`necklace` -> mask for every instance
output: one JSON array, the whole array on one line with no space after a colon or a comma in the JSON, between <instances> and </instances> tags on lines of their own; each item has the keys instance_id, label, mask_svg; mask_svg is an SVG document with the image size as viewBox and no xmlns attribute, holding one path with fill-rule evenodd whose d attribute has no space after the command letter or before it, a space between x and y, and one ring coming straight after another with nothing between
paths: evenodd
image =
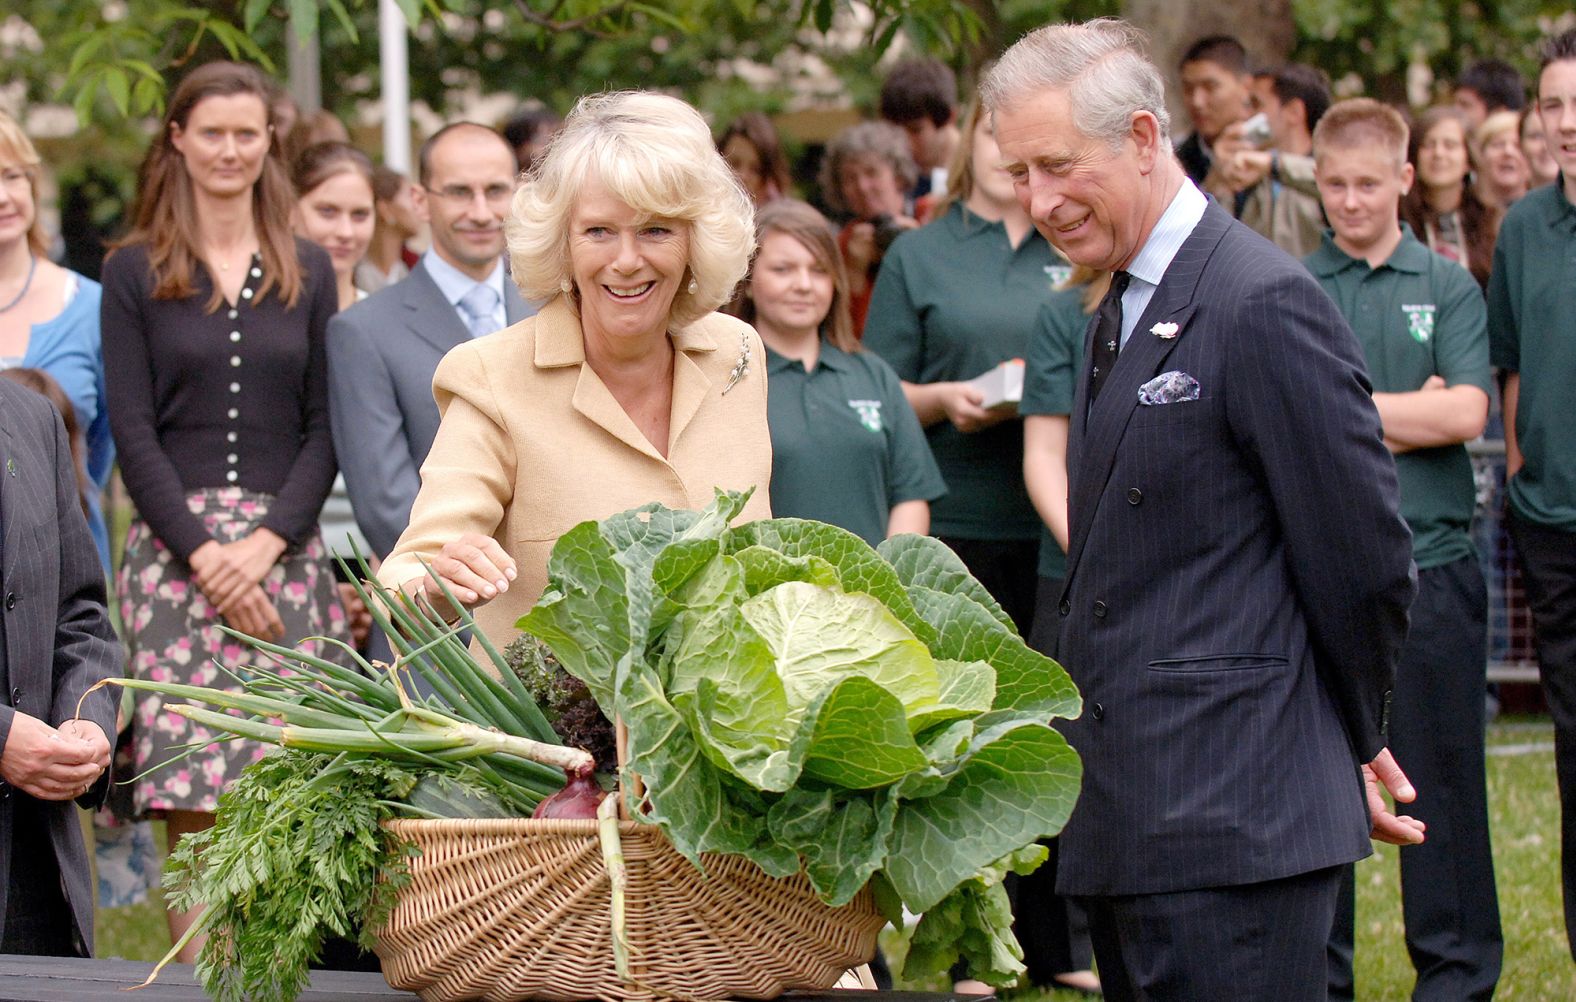
<instances>
[{"instance_id":1,"label":"necklace","mask_svg":"<svg viewBox=\"0 0 1576 1002\"><path fill-rule=\"evenodd\" d=\"M35 255L29 254L30 263L27 275L22 286L16 295L11 301L0 307L0 313L6 312L18 305L28 292L36 270L37 259Z\"/></svg>"}]
</instances>

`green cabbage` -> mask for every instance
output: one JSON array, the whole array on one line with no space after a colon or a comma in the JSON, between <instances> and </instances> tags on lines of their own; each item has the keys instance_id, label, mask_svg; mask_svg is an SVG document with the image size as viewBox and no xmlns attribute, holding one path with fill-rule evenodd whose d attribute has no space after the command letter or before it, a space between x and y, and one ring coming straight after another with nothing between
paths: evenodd
<instances>
[{"instance_id":1,"label":"green cabbage","mask_svg":"<svg viewBox=\"0 0 1576 1002\"><path fill-rule=\"evenodd\" d=\"M826 902L843 905L870 883L887 915L901 926L901 909L922 914L905 971L910 976L944 970L961 954L974 976L995 985L1011 984L1023 970L1000 881L1009 869L1027 873L1045 856L1035 842L1058 833L1072 810L1081 778L1080 759L1048 722L1080 713L1082 700L1062 667L1026 646L1002 610L949 549L930 537L901 536L873 549L849 532L809 520L771 519L729 528L749 495L719 491L713 504L700 513L651 505L574 527L552 550L548 589L519 626L547 643L566 670L585 681L606 714L624 720L631 734L628 767L646 783L642 820L660 825L675 847L698 866L702 852L740 853L776 877L803 871Z\"/></svg>"}]
</instances>

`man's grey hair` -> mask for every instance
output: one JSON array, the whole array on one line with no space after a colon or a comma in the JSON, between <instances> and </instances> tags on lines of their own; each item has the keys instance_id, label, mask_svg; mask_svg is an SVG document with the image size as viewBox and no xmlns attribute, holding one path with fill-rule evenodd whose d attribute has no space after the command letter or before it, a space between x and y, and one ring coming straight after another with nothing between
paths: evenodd
<instances>
[{"instance_id":1,"label":"man's grey hair","mask_svg":"<svg viewBox=\"0 0 1576 1002\"><path fill-rule=\"evenodd\" d=\"M1146 111L1155 116L1165 148L1170 150L1170 123L1161 74L1147 55L1147 37L1139 30L1121 19L1103 18L1079 24L1048 25L1026 35L1005 52L980 85L980 98L991 113L1035 92L1050 89L1067 91L1075 126L1086 135L1117 147L1130 132L1133 112Z\"/></svg>"}]
</instances>

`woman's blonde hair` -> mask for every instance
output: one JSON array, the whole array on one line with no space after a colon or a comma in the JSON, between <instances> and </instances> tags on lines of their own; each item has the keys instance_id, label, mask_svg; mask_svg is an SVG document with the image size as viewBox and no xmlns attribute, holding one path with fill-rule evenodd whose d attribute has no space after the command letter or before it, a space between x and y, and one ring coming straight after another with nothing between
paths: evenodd
<instances>
[{"instance_id":1,"label":"woman's blonde hair","mask_svg":"<svg viewBox=\"0 0 1576 1002\"><path fill-rule=\"evenodd\" d=\"M754 248L753 203L714 146L709 129L699 113L681 100L656 93L623 91L588 96L579 101L513 198L506 230L513 277L526 299L544 301L574 288L569 251L570 220L586 178L596 176L611 193L642 215L688 223L688 263L696 291L683 282L670 310L670 325L680 328L726 304L746 272Z\"/></svg>"},{"instance_id":2,"label":"woman's blonde hair","mask_svg":"<svg viewBox=\"0 0 1576 1002\"><path fill-rule=\"evenodd\" d=\"M35 147L18 122L5 111L0 110L0 162L9 161L17 163L27 175L34 209L34 217L27 234L28 245L34 256L44 256L48 249L39 208L39 181L42 161Z\"/></svg>"}]
</instances>

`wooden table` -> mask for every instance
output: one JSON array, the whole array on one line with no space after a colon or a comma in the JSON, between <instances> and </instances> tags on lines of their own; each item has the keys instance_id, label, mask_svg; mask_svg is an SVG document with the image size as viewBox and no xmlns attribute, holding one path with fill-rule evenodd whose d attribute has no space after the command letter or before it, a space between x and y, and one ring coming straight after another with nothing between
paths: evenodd
<instances>
[{"instance_id":1,"label":"wooden table","mask_svg":"<svg viewBox=\"0 0 1576 1002\"><path fill-rule=\"evenodd\" d=\"M130 995L124 990L142 983L155 965L144 962L0 955L0 1002L205 1002L210 997L195 983L192 965L172 964L165 968L156 982L148 988ZM416 1002L419 996L390 988L380 973L313 971L309 987L300 997L301 1002Z\"/></svg>"},{"instance_id":2,"label":"wooden table","mask_svg":"<svg viewBox=\"0 0 1576 1002\"><path fill-rule=\"evenodd\" d=\"M155 965L143 962L65 958L46 958L0 955L0 1002L207 1002L209 997L195 982L191 965L170 964L151 987L128 995L125 990L142 983ZM379 973L314 971L308 989L299 997L302 1002L414 1002L419 996L390 988ZM784 1002L982 1002L981 996L903 992L830 991L818 993L793 993L784 997Z\"/></svg>"}]
</instances>

